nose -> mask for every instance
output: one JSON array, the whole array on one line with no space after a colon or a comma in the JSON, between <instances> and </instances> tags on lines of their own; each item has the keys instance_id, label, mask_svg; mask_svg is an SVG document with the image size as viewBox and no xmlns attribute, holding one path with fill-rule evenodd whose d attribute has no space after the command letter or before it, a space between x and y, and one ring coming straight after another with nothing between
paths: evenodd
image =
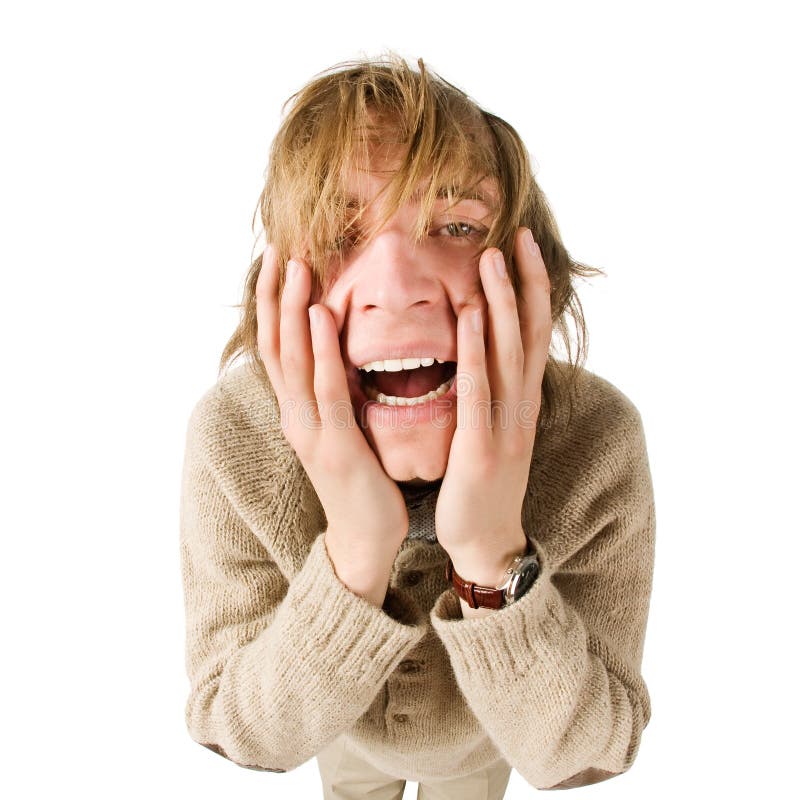
<instances>
[{"instance_id":1,"label":"nose","mask_svg":"<svg viewBox=\"0 0 800 800\"><path fill-rule=\"evenodd\" d=\"M442 286L435 273L427 263L421 246L416 246L405 232L395 229L385 230L378 233L362 254L358 280L354 289L351 301L355 309L366 312L381 310L393 314L399 314L415 307L419 308L435 304L443 294Z\"/></svg>"}]
</instances>

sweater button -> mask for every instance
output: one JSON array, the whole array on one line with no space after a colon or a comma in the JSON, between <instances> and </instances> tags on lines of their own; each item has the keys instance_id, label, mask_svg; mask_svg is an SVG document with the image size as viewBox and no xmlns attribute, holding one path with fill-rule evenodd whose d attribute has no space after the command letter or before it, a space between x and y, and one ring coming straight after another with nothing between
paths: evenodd
<instances>
[{"instance_id":1,"label":"sweater button","mask_svg":"<svg viewBox=\"0 0 800 800\"><path fill-rule=\"evenodd\" d=\"M403 724L408 722L408 715L400 713L395 714L393 718L395 722Z\"/></svg>"},{"instance_id":2,"label":"sweater button","mask_svg":"<svg viewBox=\"0 0 800 800\"><path fill-rule=\"evenodd\" d=\"M400 662L398 666L398 670L403 673L416 673L420 671L420 662L413 660L405 660Z\"/></svg>"},{"instance_id":3,"label":"sweater button","mask_svg":"<svg viewBox=\"0 0 800 800\"><path fill-rule=\"evenodd\" d=\"M407 586L414 586L418 584L422 578L422 574L418 571L413 570L406 573L404 577L404 584Z\"/></svg>"}]
</instances>

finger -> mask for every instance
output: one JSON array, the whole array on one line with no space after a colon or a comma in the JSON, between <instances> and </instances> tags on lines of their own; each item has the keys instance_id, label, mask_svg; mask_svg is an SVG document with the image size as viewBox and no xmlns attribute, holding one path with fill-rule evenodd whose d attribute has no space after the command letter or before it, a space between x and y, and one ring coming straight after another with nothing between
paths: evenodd
<instances>
[{"instance_id":1,"label":"finger","mask_svg":"<svg viewBox=\"0 0 800 800\"><path fill-rule=\"evenodd\" d=\"M487 360L492 402L510 407L517 403L522 396L523 382L524 353L517 307L517 299L506 269L505 260L501 251L496 248L490 248L483 252L479 267L481 278L488 304L489 328Z\"/></svg>"},{"instance_id":2,"label":"finger","mask_svg":"<svg viewBox=\"0 0 800 800\"><path fill-rule=\"evenodd\" d=\"M285 390L280 361L279 312L277 297L279 278L277 252L273 245L267 244L263 254L255 289L257 328L257 344L259 355L266 369L271 384L279 401L285 395Z\"/></svg>"},{"instance_id":3,"label":"finger","mask_svg":"<svg viewBox=\"0 0 800 800\"><path fill-rule=\"evenodd\" d=\"M313 373L314 369L308 311L310 292L310 270L298 259L291 259L287 266L286 279L280 301L280 358L282 373L288 396L298 404L302 405L314 402L313 381Z\"/></svg>"},{"instance_id":4,"label":"finger","mask_svg":"<svg viewBox=\"0 0 800 800\"><path fill-rule=\"evenodd\" d=\"M539 400L541 396L541 387L548 356L552 334L552 309L550 300L551 284L540 250L529 229L519 228L515 243L515 261L519 270L521 286L520 320L525 356L523 384L524 397Z\"/></svg>"},{"instance_id":5,"label":"finger","mask_svg":"<svg viewBox=\"0 0 800 800\"><path fill-rule=\"evenodd\" d=\"M457 370L456 374L457 412L457 429L464 432L477 451L486 446L491 438L491 397L488 376L486 370L486 358L483 333L482 311L479 306L468 304L463 307L458 317L457 332Z\"/></svg>"},{"instance_id":6,"label":"finger","mask_svg":"<svg viewBox=\"0 0 800 800\"><path fill-rule=\"evenodd\" d=\"M314 364L313 389L323 427L330 430L350 430L355 428L355 419L339 342L335 321L329 310L321 304L314 304L309 309Z\"/></svg>"}]
</instances>

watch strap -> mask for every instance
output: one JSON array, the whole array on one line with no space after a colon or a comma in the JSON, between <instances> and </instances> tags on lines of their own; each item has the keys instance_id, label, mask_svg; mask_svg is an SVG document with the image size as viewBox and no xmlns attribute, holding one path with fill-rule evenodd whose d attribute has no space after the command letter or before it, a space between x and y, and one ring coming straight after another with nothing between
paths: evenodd
<instances>
[{"instance_id":1,"label":"watch strap","mask_svg":"<svg viewBox=\"0 0 800 800\"><path fill-rule=\"evenodd\" d=\"M482 586L462 579L453 568L452 561L448 558L445 574L446 578L452 585L458 595L473 609L481 607L485 608L498 609L502 608L504 604L504 590L500 589Z\"/></svg>"},{"instance_id":2,"label":"watch strap","mask_svg":"<svg viewBox=\"0 0 800 800\"><path fill-rule=\"evenodd\" d=\"M448 557L445 573L446 580L451 583L457 594L473 609L481 607L498 610L505 606L505 590L501 588L481 586L461 578L453 568L452 560ZM528 538L525 556L533 552L532 542Z\"/></svg>"}]
</instances>

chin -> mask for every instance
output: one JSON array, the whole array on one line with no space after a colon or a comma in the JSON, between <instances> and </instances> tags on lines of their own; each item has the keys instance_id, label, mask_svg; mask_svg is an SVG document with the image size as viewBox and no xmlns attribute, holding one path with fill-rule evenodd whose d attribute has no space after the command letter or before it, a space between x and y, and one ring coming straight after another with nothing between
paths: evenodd
<instances>
[{"instance_id":1,"label":"chin","mask_svg":"<svg viewBox=\"0 0 800 800\"><path fill-rule=\"evenodd\" d=\"M364 434L388 476L396 481L409 481L417 478L426 481L434 481L443 477L445 473L453 431L448 429L438 429L428 425L420 425L418 429L413 431L371 430L367 428Z\"/></svg>"}]
</instances>

